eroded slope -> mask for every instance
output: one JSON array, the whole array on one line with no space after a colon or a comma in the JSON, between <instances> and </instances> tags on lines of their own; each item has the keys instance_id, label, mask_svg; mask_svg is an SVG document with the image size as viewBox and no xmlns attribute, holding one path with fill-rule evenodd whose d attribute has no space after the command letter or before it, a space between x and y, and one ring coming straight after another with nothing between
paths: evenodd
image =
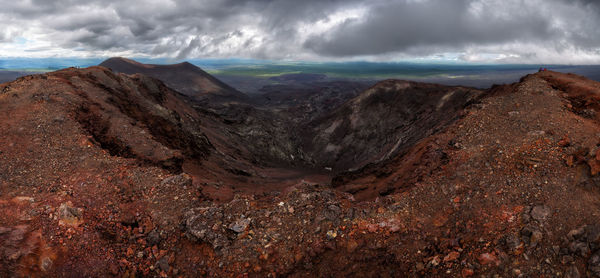
<instances>
[{"instance_id":1,"label":"eroded slope","mask_svg":"<svg viewBox=\"0 0 600 278\"><path fill-rule=\"evenodd\" d=\"M586 97L596 99L598 83L552 72L526 76L520 83L496 87L478 104L470 107L464 117L453 123L443 132L426 138L405 154L401 154L376 168L368 168L353 178L351 184L369 186L389 185L403 187L400 193L381 197L373 202L356 203L348 194L330 200L322 197L337 193L309 185L299 186L285 194L265 203L255 197L244 197L223 206L209 206L194 210L187 215L186 230L190 239L208 244L224 262L221 269L207 266L205 274L220 275L243 273L262 275L273 272L295 276L318 275L369 276L426 276L469 277L477 275L524 276L560 276L575 277L599 275L600 236L597 178L598 124L590 112L581 114L572 103L571 96L583 92L559 85L571 82L587 88ZM238 203L247 204L252 209L234 210ZM221 223L214 229L207 229L202 223ZM416 177L407 177L406 166L411 166ZM430 159L432 153L441 155L441 159ZM587 108L595 111L591 102Z\"/></svg>"},{"instance_id":2,"label":"eroded slope","mask_svg":"<svg viewBox=\"0 0 600 278\"><path fill-rule=\"evenodd\" d=\"M461 111L480 96L482 92L474 89L462 87L454 87L395 80L389 80L380 82L343 105L333 112L313 121L305 130L305 149L321 167L330 167L337 171L345 171L351 169L357 169L369 163L374 163L391 158L411 147L424 138L440 131L461 116Z\"/></svg>"},{"instance_id":3,"label":"eroded slope","mask_svg":"<svg viewBox=\"0 0 600 278\"><path fill-rule=\"evenodd\" d=\"M493 88L463 111L470 93L437 92L424 106L424 123L440 104L457 113L418 137L413 145L340 178L335 188L300 180L306 173L275 178L278 172L256 167L243 174L238 167L249 167L246 150L233 151L237 141L229 142L221 122L202 115L157 81L139 76L114 75L102 67L83 70L68 70L20 79L0 87L0 162L0 271L1 275L78 276L204 276L219 277L256 276L347 276L370 277L424 276L469 277L474 275L575 277L600 275L600 227L598 178L600 125L597 120L598 83L574 76L548 72L527 76L521 82ZM227 183L241 185L243 179L282 184L274 191L241 191L230 202L215 202L204 194L226 190ZM384 109L388 99L367 101L372 94L366 94L356 105L384 111L378 126L385 127L395 114ZM169 161L183 157L182 175ZM185 143L189 136L199 136L197 148ZM186 159L192 158L203 163L192 168ZM173 130L167 130L163 123L171 123Z\"/></svg>"}]
</instances>

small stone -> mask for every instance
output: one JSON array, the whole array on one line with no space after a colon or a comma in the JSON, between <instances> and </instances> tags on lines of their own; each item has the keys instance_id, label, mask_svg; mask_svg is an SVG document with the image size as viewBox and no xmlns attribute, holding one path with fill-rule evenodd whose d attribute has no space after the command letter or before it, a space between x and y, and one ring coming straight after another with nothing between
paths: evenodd
<instances>
[{"instance_id":1,"label":"small stone","mask_svg":"<svg viewBox=\"0 0 600 278\"><path fill-rule=\"evenodd\" d=\"M186 235L191 239L195 241L201 241L212 245L212 248L219 249L230 244L225 232L222 228L223 224L222 220L224 216L222 208L216 207L206 207L204 208L198 208L188 211L185 216L186 218L185 223ZM234 226L233 222L230 226Z\"/></svg>"},{"instance_id":2,"label":"small stone","mask_svg":"<svg viewBox=\"0 0 600 278\"><path fill-rule=\"evenodd\" d=\"M561 258L561 263L564 264L568 264L573 262L574 261L573 257L569 256L570 255L566 255L562 257Z\"/></svg>"},{"instance_id":3,"label":"small stone","mask_svg":"<svg viewBox=\"0 0 600 278\"><path fill-rule=\"evenodd\" d=\"M571 265L567 270L565 274L565 278L580 278L581 276L578 269L575 265Z\"/></svg>"},{"instance_id":4,"label":"small stone","mask_svg":"<svg viewBox=\"0 0 600 278\"><path fill-rule=\"evenodd\" d=\"M474 271L473 270L469 268L464 268L466 269L463 269L461 273L463 277L470 277L474 275Z\"/></svg>"},{"instance_id":5,"label":"small stone","mask_svg":"<svg viewBox=\"0 0 600 278\"><path fill-rule=\"evenodd\" d=\"M52 259L49 257L46 256L41 259L40 267L42 270L43 271L47 271L52 267L53 263Z\"/></svg>"},{"instance_id":6,"label":"small stone","mask_svg":"<svg viewBox=\"0 0 600 278\"><path fill-rule=\"evenodd\" d=\"M250 223L250 219L244 218L240 218L235 222L230 225L229 224L229 229L237 233L241 233L241 232L245 231Z\"/></svg>"},{"instance_id":7,"label":"small stone","mask_svg":"<svg viewBox=\"0 0 600 278\"><path fill-rule=\"evenodd\" d=\"M587 243L585 242L573 242L569 244L569 250L571 254L579 255L579 256L583 257L587 257L589 252L590 252L590 249Z\"/></svg>"},{"instance_id":8,"label":"small stone","mask_svg":"<svg viewBox=\"0 0 600 278\"><path fill-rule=\"evenodd\" d=\"M496 255L492 253L482 253L478 258L479 263L483 265L492 264L499 265L500 263L500 262Z\"/></svg>"},{"instance_id":9,"label":"small stone","mask_svg":"<svg viewBox=\"0 0 600 278\"><path fill-rule=\"evenodd\" d=\"M571 144L570 139L568 135L566 135L558 142L558 146L563 147L567 147Z\"/></svg>"},{"instance_id":10,"label":"small stone","mask_svg":"<svg viewBox=\"0 0 600 278\"><path fill-rule=\"evenodd\" d=\"M581 227L580 228L571 230L567 235L568 239L571 241L578 240L583 235L584 235L585 230L585 226Z\"/></svg>"},{"instance_id":11,"label":"small stone","mask_svg":"<svg viewBox=\"0 0 600 278\"><path fill-rule=\"evenodd\" d=\"M600 276L600 251L598 251L592 255L588 261L588 270L593 274L597 276Z\"/></svg>"},{"instance_id":12,"label":"small stone","mask_svg":"<svg viewBox=\"0 0 600 278\"><path fill-rule=\"evenodd\" d=\"M523 244L521 241L518 236L513 235L509 235L506 239L505 242L510 251L514 253L518 253L521 248L522 246L523 248Z\"/></svg>"},{"instance_id":13,"label":"small stone","mask_svg":"<svg viewBox=\"0 0 600 278\"><path fill-rule=\"evenodd\" d=\"M531 238L534 233L535 232L539 232L539 229L535 226L531 225L527 225L520 231L523 241L525 241L525 243L530 244Z\"/></svg>"},{"instance_id":14,"label":"small stone","mask_svg":"<svg viewBox=\"0 0 600 278\"><path fill-rule=\"evenodd\" d=\"M126 256L128 257L132 257L134 254L134 252L132 248L130 247L128 247L126 251Z\"/></svg>"},{"instance_id":15,"label":"small stone","mask_svg":"<svg viewBox=\"0 0 600 278\"><path fill-rule=\"evenodd\" d=\"M158 260L157 264L160 269L166 272L169 271L170 266L169 265L167 256L165 256Z\"/></svg>"},{"instance_id":16,"label":"small stone","mask_svg":"<svg viewBox=\"0 0 600 278\"><path fill-rule=\"evenodd\" d=\"M600 251L598 251L592 256L588 262L588 270L597 277L600 277Z\"/></svg>"},{"instance_id":17,"label":"small stone","mask_svg":"<svg viewBox=\"0 0 600 278\"><path fill-rule=\"evenodd\" d=\"M541 130L535 130L528 132L528 135L531 136L540 136L545 134L545 131Z\"/></svg>"},{"instance_id":18,"label":"small stone","mask_svg":"<svg viewBox=\"0 0 600 278\"><path fill-rule=\"evenodd\" d=\"M149 245L157 245L159 244L161 240L160 235L156 230L154 230L149 233L148 232L147 238Z\"/></svg>"},{"instance_id":19,"label":"small stone","mask_svg":"<svg viewBox=\"0 0 600 278\"><path fill-rule=\"evenodd\" d=\"M443 261L446 262L456 261L460 256L460 253L456 252L457 251L453 251L444 257Z\"/></svg>"},{"instance_id":20,"label":"small stone","mask_svg":"<svg viewBox=\"0 0 600 278\"><path fill-rule=\"evenodd\" d=\"M599 172L600 174L600 161L599 161L595 159L589 159L587 162L587 163L590 168L590 172L591 176L596 176Z\"/></svg>"},{"instance_id":21,"label":"small stone","mask_svg":"<svg viewBox=\"0 0 600 278\"><path fill-rule=\"evenodd\" d=\"M80 219L82 215L82 209L73 207L71 201L65 202L67 203L62 203L58 209L59 221L59 225L73 226L78 227L83 221Z\"/></svg>"},{"instance_id":22,"label":"small stone","mask_svg":"<svg viewBox=\"0 0 600 278\"><path fill-rule=\"evenodd\" d=\"M53 122L59 123L63 123L65 121L65 117L61 115L57 116L53 119Z\"/></svg>"},{"instance_id":23,"label":"small stone","mask_svg":"<svg viewBox=\"0 0 600 278\"><path fill-rule=\"evenodd\" d=\"M440 260L439 256L434 256L429 263L431 266L435 267L439 265L440 264Z\"/></svg>"},{"instance_id":24,"label":"small stone","mask_svg":"<svg viewBox=\"0 0 600 278\"><path fill-rule=\"evenodd\" d=\"M326 235L327 239L331 240L336 238L337 236L337 232L332 230L329 230Z\"/></svg>"},{"instance_id":25,"label":"small stone","mask_svg":"<svg viewBox=\"0 0 600 278\"><path fill-rule=\"evenodd\" d=\"M538 230L534 230L531 235L530 240L530 246L532 247L536 247L540 241L541 241L543 237L542 233Z\"/></svg>"},{"instance_id":26,"label":"small stone","mask_svg":"<svg viewBox=\"0 0 600 278\"><path fill-rule=\"evenodd\" d=\"M524 223L529 223L531 219L531 214L530 216L531 208L532 207L526 206L523 210L522 219Z\"/></svg>"},{"instance_id":27,"label":"small stone","mask_svg":"<svg viewBox=\"0 0 600 278\"><path fill-rule=\"evenodd\" d=\"M329 205L325 211L324 210L324 215L327 220L333 221L337 219L341 213L341 208L335 205Z\"/></svg>"},{"instance_id":28,"label":"small stone","mask_svg":"<svg viewBox=\"0 0 600 278\"><path fill-rule=\"evenodd\" d=\"M550 215L551 211L549 207L544 205L537 205L539 206L535 206L530 213L532 218L540 222L546 220L549 215Z\"/></svg>"},{"instance_id":29,"label":"small stone","mask_svg":"<svg viewBox=\"0 0 600 278\"><path fill-rule=\"evenodd\" d=\"M192 177L187 174L183 173L182 174L171 176L164 179L161 183L162 186L170 186L168 185L177 186L182 186L180 187L187 186L191 186L192 184Z\"/></svg>"},{"instance_id":30,"label":"small stone","mask_svg":"<svg viewBox=\"0 0 600 278\"><path fill-rule=\"evenodd\" d=\"M416 265L416 269L417 271L421 271L424 270L425 267L423 263L422 262L418 262Z\"/></svg>"},{"instance_id":31,"label":"small stone","mask_svg":"<svg viewBox=\"0 0 600 278\"><path fill-rule=\"evenodd\" d=\"M572 167L574 165L575 161L575 157L572 155L570 155L565 158L565 163L568 167Z\"/></svg>"}]
</instances>

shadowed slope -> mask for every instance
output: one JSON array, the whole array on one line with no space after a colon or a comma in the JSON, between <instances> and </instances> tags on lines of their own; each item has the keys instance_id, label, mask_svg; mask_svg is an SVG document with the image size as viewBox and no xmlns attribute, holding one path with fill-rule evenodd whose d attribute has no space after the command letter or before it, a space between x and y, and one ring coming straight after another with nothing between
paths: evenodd
<instances>
[{"instance_id":1,"label":"shadowed slope","mask_svg":"<svg viewBox=\"0 0 600 278\"><path fill-rule=\"evenodd\" d=\"M241 101L247 99L246 95L238 91L197 67L187 62L169 65L156 65L144 64L124 58L116 57L118 58L111 58L99 64L116 72L130 74L139 73L156 78L164 82L168 86L185 95L189 96L198 101L209 99L215 101Z\"/></svg>"}]
</instances>

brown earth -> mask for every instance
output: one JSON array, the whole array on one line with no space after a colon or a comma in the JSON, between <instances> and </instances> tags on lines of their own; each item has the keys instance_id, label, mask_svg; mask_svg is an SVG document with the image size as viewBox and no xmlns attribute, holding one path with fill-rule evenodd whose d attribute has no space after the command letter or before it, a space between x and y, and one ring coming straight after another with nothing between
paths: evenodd
<instances>
[{"instance_id":1,"label":"brown earth","mask_svg":"<svg viewBox=\"0 0 600 278\"><path fill-rule=\"evenodd\" d=\"M364 146L379 144L376 159L356 160L357 170L326 172L308 165L273 167L253 161L256 151L242 135L234 135L242 124L226 120L234 116L221 110L198 109L192 100L173 91L157 80L140 75L116 74L100 66L24 77L0 87L0 276L66 277L75 276L210 277L343 276L373 277L424 276L580 277L600 275L599 178L600 165L599 136L600 84L577 76L545 71L524 77L520 83L495 87L485 92L465 88L385 81L312 123L313 127L350 116L341 112L346 105L376 103L374 111L384 110L386 116L358 109L364 117L379 118L384 131L395 125L385 121L400 121L384 104L408 91L389 87L422 88L409 91L420 95L412 115L424 129L415 131L410 122L396 122L411 131L407 134L390 132L395 136L412 136L411 143L394 149L394 138L370 138ZM382 101L366 101L372 95L389 96ZM360 132L346 127L344 138ZM373 131L371 120L358 126ZM435 107L447 107L447 113L436 112ZM231 106L229 111L241 111L243 106ZM393 106L407 102L401 98ZM329 186L331 175L338 175Z\"/></svg>"}]
</instances>

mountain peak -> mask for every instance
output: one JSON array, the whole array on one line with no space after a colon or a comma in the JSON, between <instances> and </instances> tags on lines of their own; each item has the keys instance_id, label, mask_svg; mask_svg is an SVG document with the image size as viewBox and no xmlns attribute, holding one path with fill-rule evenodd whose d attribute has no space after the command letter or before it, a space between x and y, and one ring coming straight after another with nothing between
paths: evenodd
<instances>
[{"instance_id":1,"label":"mountain peak","mask_svg":"<svg viewBox=\"0 0 600 278\"><path fill-rule=\"evenodd\" d=\"M242 101L246 99L246 95L229 86L203 70L199 67L188 62L167 65L145 64L129 59L121 57L112 57L99 64L116 72L130 74L140 73L161 80L168 86L183 94L198 100L203 100L207 99L227 101Z\"/></svg>"}]
</instances>

